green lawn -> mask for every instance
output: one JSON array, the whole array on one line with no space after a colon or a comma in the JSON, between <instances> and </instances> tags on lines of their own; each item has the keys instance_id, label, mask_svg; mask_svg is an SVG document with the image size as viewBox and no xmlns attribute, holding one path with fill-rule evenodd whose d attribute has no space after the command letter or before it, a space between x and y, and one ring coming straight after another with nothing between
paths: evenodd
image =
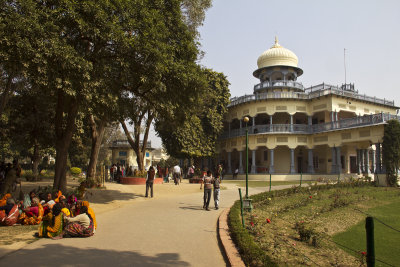
<instances>
[{"instance_id":1,"label":"green lawn","mask_svg":"<svg viewBox=\"0 0 400 267\"><path fill-rule=\"evenodd\" d=\"M375 252L376 259L381 260L394 266L398 266L400 263L400 232L391 229L379 222L378 220L374 219ZM366 243L365 220L350 228L350 229L345 232L338 234L333 237L334 241L347 247L350 247L358 251L366 251ZM398 230L400 229L400 198L399 200L390 204L376 207L368 210L367 213L378 219L388 225ZM376 266L387 266L387 265L376 260ZM344 250L353 255L356 254L355 253L344 248Z\"/></svg>"},{"instance_id":2,"label":"green lawn","mask_svg":"<svg viewBox=\"0 0 400 267\"><path fill-rule=\"evenodd\" d=\"M270 184L269 181L249 181L248 183L249 187L269 187ZM272 181L272 186L279 185L291 185L298 184L300 183L299 179L298 181ZM246 183L246 181L244 180L223 180L223 183L235 184L240 187L245 187ZM304 180L303 183L305 183Z\"/></svg>"}]
</instances>

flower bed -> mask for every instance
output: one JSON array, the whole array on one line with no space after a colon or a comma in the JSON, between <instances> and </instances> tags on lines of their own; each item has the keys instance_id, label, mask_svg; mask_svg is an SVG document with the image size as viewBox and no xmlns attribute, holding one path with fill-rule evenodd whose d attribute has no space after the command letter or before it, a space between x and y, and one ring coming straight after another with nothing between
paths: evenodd
<instances>
[{"instance_id":1,"label":"flower bed","mask_svg":"<svg viewBox=\"0 0 400 267\"><path fill-rule=\"evenodd\" d=\"M254 209L252 213L244 213L245 227L242 226L240 211L240 204L238 200L231 208L228 221L232 239L238 247L242 258L247 266L290 266L313 265L327 266L332 265L338 261L342 266L360 266L360 253L347 253L333 243L332 239L335 234L343 231L365 219L365 213L355 212L355 209L365 210L398 200L398 189L373 187L371 183L357 182L347 183L331 184L316 186L293 187L288 189L263 193L251 196ZM362 246L355 246L351 248L356 251L363 251ZM377 254L386 261L392 262L396 261Z\"/></svg>"},{"instance_id":2,"label":"flower bed","mask_svg":"<svg viewBox=\"0 0 400 267\"><path fill-rule=\"evenodd\" d=\"M144 185L146 182L146 178L140 177L122 177L120 178L121 184L138 185ZM154 183L155 184L161 184L163 183L163 179L161 178L155 178Z\"/></svg>"}]
</instances>

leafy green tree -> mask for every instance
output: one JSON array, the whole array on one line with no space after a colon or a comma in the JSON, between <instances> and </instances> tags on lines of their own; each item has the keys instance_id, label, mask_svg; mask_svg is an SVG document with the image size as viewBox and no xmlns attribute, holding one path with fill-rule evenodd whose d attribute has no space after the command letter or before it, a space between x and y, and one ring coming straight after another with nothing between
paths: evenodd
<instances>
[{"instance_id":1,"label":"leafy green tree","mask_svg":"<svg viewBox=\"0 0 400 267\"><path fill-rule=\"evenodd\" d=\"M223 74L208 69L204 69L203 74L207 83L204 87L200 96L191 102L192 108L187 110L182 118L182 112L178 110L162 118L158 118L155 124L155 128L161 138L166 149L169 154L177 158L189 158L205 156L213 156L215 152L216 141L223 128L222 120L227 111L227 107L230 95L228 87L229 83Z\"/></svg>"},{"instance_id":2,"label":"leafy green tree","mask_svg":"<svg viewBox=\"0 0 400 267\"><path fill-rule=\"evenodd\" d=\"M51 103L49 96L41 94L38 90L32 90L28 83L26 83L25 88L11 98L9 108L9 121L8 125L9 133L12 149L18 152L21 157L30 157L32 164L32 169L33 175L37 177L39 173L38 167L44 155L50 153L54 150L54 130L52 122L48 118L54 117L54 105L48 104Z\"/></svg>"},{"instance_id":3,"label":"leafy green tree","mask_svg":"<svg viewBox=\"0 0 400 267\"><path fill-rule=\"evenodd\" d=\"M398 120L390 120L385 126L384 132L383 143L382 145L383 149L383 162L386 168L386 176L388 185L392 186L396 186L397 184L398 175L400 159L400 124Z\"/></svg>"}]
</instances>

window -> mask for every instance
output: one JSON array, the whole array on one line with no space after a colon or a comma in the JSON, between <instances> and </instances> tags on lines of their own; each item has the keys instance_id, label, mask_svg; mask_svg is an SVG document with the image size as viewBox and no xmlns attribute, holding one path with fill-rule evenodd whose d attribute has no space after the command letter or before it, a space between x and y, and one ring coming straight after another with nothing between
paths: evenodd
<instances>
[{"instance_id":1,"label":"window","mask_svg":"<svg viewBox=\"0 0 400 267\"><path fill-rule=\"evenodd\" d=\"M127 151L119 151L119 156L123 156L126 157L127 155Z\"/></svg>"},{"instance_id":2,"label":"window","mask_svg":"<svg viewBox=\"0 0 400 267\"><path fill-rule=\"evenodd\" d=\"M146 152L146 157L149 157L149 152Z\"/></svg>"}]
</instances>

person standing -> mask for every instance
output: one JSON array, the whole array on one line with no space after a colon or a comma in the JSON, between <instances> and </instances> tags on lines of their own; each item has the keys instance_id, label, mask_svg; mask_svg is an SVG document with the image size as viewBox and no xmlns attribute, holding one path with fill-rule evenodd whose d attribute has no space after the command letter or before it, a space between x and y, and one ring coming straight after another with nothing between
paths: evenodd
<instances>
[{"instance_id":1,"label":"person standing","mask_svg":"<svg viewBox=\"0 0 400 267\"><path fill-rule=\"evenodd\" d=\"M175 185L179 185L180 180L181 170L180 166L178 164L174 166L173 169L173 176L175 184Z\"/></svg>"},{"instance_id":2,"label":"person standing","mask_svg":"<svg viewBox=\"0 0 400 267\"><path fill-rule=\"evenodd\" d=\"M219 208L220 190L220 186L221 180L219 176L218 176L212 180L213 186L213 194L215 209L218 210Z\"/></svg>"},{"instance_id":3,"label":"person standing","mask_svg":"<svg viewBox=\"0 0 400 267\"><path fill-rule=\"evenodd\" d=\"M148 191L150 187L151 198L153 198L153 187L155 176L155 171L153 167L151 165L148 172L147 171L146 188L146 192L145 197L148 197Z\"/></svg>"},{"instance_id":4,"label":"person standing","mask_svg":"<svg viewBox=\"0 0 400 267\"><path fill-rule=\"evenodd\" d=\"M210 210L209 207L210 200L211 198L212 184L213 180L212 175L210 170L208 170L206 175L204 176L203 177L202 182L200 188L201 189L204 183L204 187L203 204L203 209L205 209L208 211Z\"/></svg>"}]
</instances>

